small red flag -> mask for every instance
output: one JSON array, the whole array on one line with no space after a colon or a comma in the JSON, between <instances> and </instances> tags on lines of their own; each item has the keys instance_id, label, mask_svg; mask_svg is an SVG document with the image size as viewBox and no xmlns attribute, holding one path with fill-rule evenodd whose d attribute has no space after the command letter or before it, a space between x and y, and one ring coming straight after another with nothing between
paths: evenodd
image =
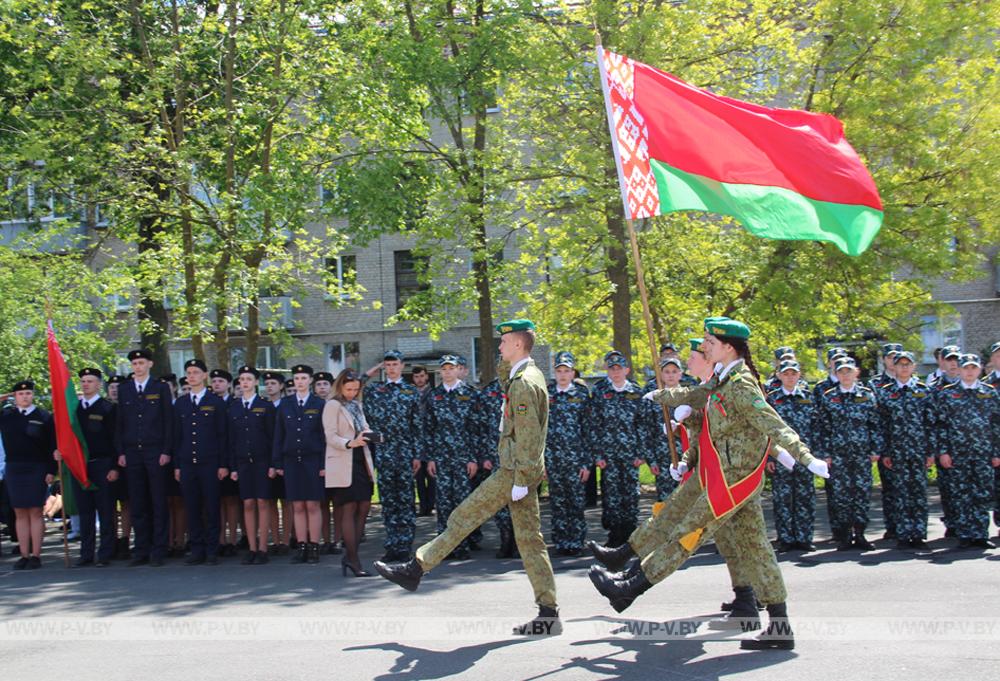
<instances>
[{"instance_id":1,"label":"small red flag","mask_svg":"<svg viewBox=\"0 0 1000 681\"><path fill-rule=\"evenodd\" d=\"M92 488L87 471L87 462L89 457L82 431L77 415L78 400L75 387L70 377L70 373L56 338L51 319L47 327L47 345L52 395L52 404L57 446L64 462L74 477L84 489Z\"/></svg>"}]
</instances>

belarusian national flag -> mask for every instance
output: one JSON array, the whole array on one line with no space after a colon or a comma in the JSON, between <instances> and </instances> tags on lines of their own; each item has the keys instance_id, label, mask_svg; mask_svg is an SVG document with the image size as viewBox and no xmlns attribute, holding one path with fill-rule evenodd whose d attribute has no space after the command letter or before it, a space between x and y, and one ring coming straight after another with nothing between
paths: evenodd
<instances>
[{"instance_id":1,"label":"belarusian national flag","mask_svg":"<svg viewBox=\"0 0 1000 681\"><path fill-rule=\"evenodd\" d=\"M692 86L667 73L598 47L598 60L627 219L645 218L673 211L697 210L729 215L740 221L751 233L765 238L830 241L850 255L862 254L877 233L883 220L882 206L874 181L843 133L842 125L834 116L795 110L770 108L716 95Z\"/></svg>"},{"instance_id":2,"label":"belarusian national flag","mask_svg":"<svg viewBox=\"0 0 1000 681\"><path fill-rule=\"evenodd\" d=\"M57 341L51 319L47 327L47 345L52 395L52 403L57 445L64 462L74 477L84 489L93 488L88 478L87 463L89 457L77 413L78 400L75 387ZM68 488L68 481L64 481L64 486ZM68 489L63 489L63 495L67 493Z\"/></svg>"}]
</instances>

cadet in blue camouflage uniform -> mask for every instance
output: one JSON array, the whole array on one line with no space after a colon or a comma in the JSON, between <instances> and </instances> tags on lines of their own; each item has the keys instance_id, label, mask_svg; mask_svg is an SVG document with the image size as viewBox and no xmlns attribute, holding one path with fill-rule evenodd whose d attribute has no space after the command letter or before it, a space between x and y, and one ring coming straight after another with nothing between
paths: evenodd
<instances>
[{"instance_id":1,"label":"cadet in blue camouflage uniform","mask_svg":"<svg viewBox=\"0 0 1000 681\"><path fill-rule=\"evenodd\" d=\"M885 451L881 458L883 489L889 484L894 491L892 515L895 519L896 548L927 548L926 542L928 511L926 470L933 462L935 430L934 425L934 404L930 389L912 375L917 364L913 353L900 351L894 355L895 374L891 383L881 385L878 398L884 433Z\"/></svg>"},{"instance_id":2,"label":"cadet in blue camouflage uniform","mask_svg":"<svg viewBox=\"0 0 1000 681\"><path fill-rule=\"evenodd\" d=\"M499 469L499 458L498 447L500 436L500 428L503 409L504 394L499 378L495 378L481 390L477 410L477 434L479 449L480 476L484 479ZM508 506L503 506L493 518L500 534L500 546L495 555L496 558L520 558L514 539L512 520Z\"/></svg>"},{"instance_id":3,"label":"cadet in blue camouflage uniform","mask_svg":"<svg viewBox=\"0 0 1000 681\"><path fill-rule=\"evenodd\" d=\"M652 460L650 470L656 478L657 499L662 502L675 490L678 484L671 475L669 469L672 464L669 445L667 438L663 410L660 405L644 400L644 406L648 423L647 427L651 437L652 449L649 456ZM675 388L683 385L683 370L681 361L676 355L659 360L662 388ZM680 436L676 431L672 431L679 461L683 450ZM643 391L644 395L660 388L655 379L645 385Z\"/></svg>"},{"instance_id":4,"label":"cadet in blue camouflage uniform","mask_svg":"<svg viewBox=\"0 0 1000 681\"><path fill-rule=\"evenodd\" d=\"M787 362L798 360L793 349L789 346L782 346L774 349L774 370L772 374L764 384L764 390L766 394L781 387L782 383L779 375L781 365Z\"/></svg>"},{"instance_id":5,"label":"cadet in blue camouflage uniform","mask_svg":"<svg viewBox=\"0 0 1000 681\"><path fill-rule=\"evenodd\" d=\"M785 464L776 467L773 462L769 462L768 469L772 474L772 499L779 552L797 549L804 551L814 551L813 539L815 515L815 497L814 474L805 467L792 461L793 467L790 471ZM813 447L815 424L816 403L814 397L801 384L801 367L797 361L786 361L778 367L779 387L767 393L767 401L786 424L794 430L808 447Z\"/></svg>"},{"instance_id":6,"label":"cadet in blue camouflage uniform","mask_svg":"<svg viewBox=\"0 0 1000 681\"><path fill-rule=\"evenodd\" d=\"M1000 342L996 342L990 347L992 371L983 378L983 382L988 384L1000 393ZM994 523L1000 526L1000 467L994 469L994 504L993 517Z\"/></svg>"},{"instance_id":7,"label":"cadet in blue camouflage uniform","mask_svg":"<svg viewBox=\"0 0 1000 681\"><path fill-rule=\"evenodd\" d=\"M428 399L425 416L426 424L424 430L429 442L425 455L428 460L428 472L435 477L437 525L439 535L445 531L449 514L472 492L471 480L478 470L477 455L477 415L479 391L459 379L459 361L456 355L444 355L440 361L441 384L432 389ZM456 559L469 559L470 542L466 536L449 556Z\"/></svg>"},{"instance_id":8,"label":"cadet in blue camouflage uniform","mask_svg":"<svg viewBox=\"0 0 1000 681\"><path fill-rule=\"evenodd\" d=\"M662 362L668 359L675 359L680 361L680 355L676 345L671 342L666 342L660 345L659 360L662 368ZM680 381L680 386L685 387L691 387L699 384L698 379L684 371L682 366L682 375ZM652 383L655 390L655 379Z\"/></svg>"},{"instance_id":9,"label":"cadet in blue camouflage uniform","mask_svg":"<svg viewBox=\"0 0 1000 681\"><path fill-rule=\"evenodd\" d=\"M638 469L642 462L642 453L650 449L647 412L642 400L643 392L638 385L627 378L630 370L627 359L619 351L611 351L604 357L608 381L595 388L590 401L593 429L592 453L603 478L603 501L602 525L609 532L607 546L618 546L625 542L637 525L638 519L639 482Z\"/></svg>"},{"instance_id":10,"label":"cadet in blue camouflage uniform","mask_svg":"<svg viewBox=\"0 0 1000 681\"><path fill-rule=\"evenodd\" d=\"M404 356L396 349L385 353L382 364L386 377L385 382L367 383L364 388L363 399L365 415L370 428L375 432L384 436L385 441L374 445L374 464L377 471L379 493L385 532L383 561L404 561L410 557L415 530L414 461L419 468L419 457L416 440L420 433L419 412L419 391L402 377Z\"/></svg>"},{"instance_id":11,"label":"cadet in blue camouflage uniform","mask_svg":"<svg viewBox=\"0 0 1000 681\"><path fill-rule=\"evenodd\" d=\"M835 509L832 516L839 534L837 550L848 550L853 547L863 550L875 548L864 536L869 516L869 500L872 483L871 464L883 450L883 437L876 395L870 388L857 383L858 369L853 359L847 358L838 361L835 368L839 385L827 391L817 406L817 444L822 456L830 466L830 484L834 494Z\"/></svg>"},{"instance_id":12,"label":"cadet in blue camouflage uniform","mask_svg":"<svg viewBox=\"0 0 1000 681\"><path fill-rule=\"evenodd\" d=\"M549 422L545 455L546 473L548 482L553 542L559 555L576 556L581 554L586 537L585 502L585 484L589 476L592 457L583 429L590 427L589 412L590 392L584 383L575 381L575 357L569 352L560 352L555 355L555 381L548 382Z\"/></svg>"},{"instance_id":13,"label":"cadet in blue camouflage uniform","mask_svg":"<svg viewBox=\"0 0 1000 681\"><path fill-rule=\"evenodd\" d=\"M958 346L950 345L942 348L940 353L939 364L940 373L936 372L929 376L928 384L936 401L944 388L960 380L959 361L962 353ZM942 507L942 521L946 528L945 537L956 537L955 530L950 521L952 502L953 475L951 470L943 467L936 458L937 478ZM944 437L941 424L939 420L935 426L937 441L940 445Z\"/></svg>"},{"instance_id":14,"label":"cadet in blue camouflage uniform","mask_svg":"<svg viewBox=\"0 0 1000 681\"><path fill-rule=\"evenodd\" d=\"M832 347L827 350L826 355L828 373L825 378L816 383L812 390L813 397L817 410L825 393L839 384L834 369L835 364L837 360L848 357L846 349L839 347ZM842 533L835 522L834 513L836 506L833 489L828 478L824 482L824 488L826 496L828 521L832 531L832 537L835 542L840 542L843 538Z\"/></svg>"},{"instance_id":15,"label":"cadet in blue camouflage uniform","mask_svg":"<svg viewBox=\"0 0 1000 681\"><path fill-rule=\"evenodd\" d=\"M884 539L896 539L899 520L897 513L897 505L894 498L895 490L894 485L895 479L891 472L887 472L883 461L880 457L877 464L881 484L883 516L885 528ZM903 351L903 345L896 343L887 343L882 345L881 352L883 363L883 372L869 380L868 385L876 394L877 398L882 398L882 389L892 386L895 381L895 357Z\"/></svg>"},{"instance_id":16,"label":"cadet in blue camouflage uniform","mask_svg":"<svg viewBox=\"0 0 1000 681\"><path fill-rule=\"evenodd\" d=\"M952 482L952 506L949 512L949 520L959 540L959 548L995 548L988 538L991 507L993 503L993 468L1000 467L1000 397L995 389L979 380L982 364L977 354L963 354L960 361L961 380L943 388L937 396L937 415L944 435L937 443L940 465L949 472Z\"/></svg>"}]
</instances>

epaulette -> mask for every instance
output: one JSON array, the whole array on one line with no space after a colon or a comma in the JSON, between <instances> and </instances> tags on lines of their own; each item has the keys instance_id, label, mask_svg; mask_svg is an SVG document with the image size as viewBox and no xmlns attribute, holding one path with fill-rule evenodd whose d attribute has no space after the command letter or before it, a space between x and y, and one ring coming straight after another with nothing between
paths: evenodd
<instances>
[{"instance_id":1,"label":"epaulette","mask_svg":"<svg viewBox=\"0 0 1000 681\"><path fill-rule=\"evenodd\" d=\"M955 387L955 386L959 385L960 381L960 379L952 382L951 383L941 384L940 388L943 390Z\"/></svg>"},{"instance_id":2,"label":"epaulette","mask_svg":"<svg viewBox=\"0 0 1000 681\"><path fill-rule=\"evenodd\" d=\"M825 390L824 390L823 394L824 396L838 389L840 384L832 386L832 387Z\"/></svg>"},{"instance_id":3,"label":"epaulette","mask_svg":"<svg viewBox=\"0 0 1000 681\"><path fill-rule=\"evenodd\" d=\"M774 394L780 391L782 389L779 387L774 389L767 391L766 396L769 397Z\"/></svg>"},{"instance_id":4,"label":"epaulette","mask_svg":"<svg viewBox=\"0 0 1000 681\"><path fill-rule=\"evenodd\" d=\"M922 381L918 380L914 385L913 387L916 388L922 387L923 388L930 388L927 384Z\"/></svg>"}]
</instances>

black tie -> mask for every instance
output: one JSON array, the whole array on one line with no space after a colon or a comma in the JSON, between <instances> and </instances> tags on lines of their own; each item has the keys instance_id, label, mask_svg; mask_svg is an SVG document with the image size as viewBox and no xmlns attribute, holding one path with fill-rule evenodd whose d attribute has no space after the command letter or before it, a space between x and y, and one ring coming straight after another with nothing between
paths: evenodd
<instances>
[{"instance_id":1,"label":"black tie","mask_svg":"<svg viewBox=\"0 0 1000 681\"><path fill-rule=\"evenodd\" d=\"M26 409L22 409L21 411L22 415L26 416L28 415L28 411Z\"/></svg>"},{"instance_id":2,"label":"black tie","mask_svg":"<svg viewBox=\"0 0 1000 681\"><path fill-rule=\"evenodd\" d=\"M192 402L194 406L197 406L198 402L198 399L196 395L192 395Z\"/></svg>"},{"instance_id":3,"label":"black tie","mask_svg":"<svg viewBox=\"0 0 1000 681\"><path fill-rule=\"evenodd\" d=\"M89 406L87 402L83 402L82 404L82 408L85 412L87 410Z\"/></svg>"},{"instance_id":4,"label":"black tie","mask_svg":"<svg viewBox=\"0 0 1000 681\"><path fill-rule=\"evenodd\" d=\"M298 403L300 408L304 407L304 404L305 400L303 399L299 399Z\"/></svg>"},{"instance_id":5,"label":"black tie","mask_svg":"<svg viewBox=\"0 0 1000 681\"><path fill-rule=\"evenodd\" d=\"M142 396L144 391L142 385L137 385L137 394L138 396Z\"/></svg>"}]
</instances>

